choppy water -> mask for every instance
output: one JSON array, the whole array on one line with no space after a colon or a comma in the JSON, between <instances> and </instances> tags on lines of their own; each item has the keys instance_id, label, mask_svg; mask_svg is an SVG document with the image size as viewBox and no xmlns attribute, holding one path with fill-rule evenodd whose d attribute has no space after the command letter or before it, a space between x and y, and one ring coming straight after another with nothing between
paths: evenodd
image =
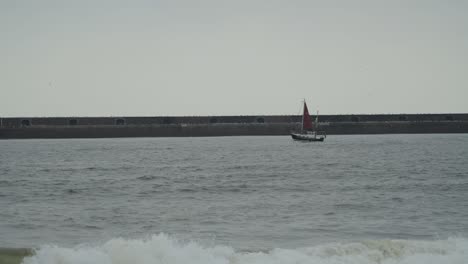
<instances>
[{"instance_id":1,"label":"choppy water","mask_svg":"<svg viewBox=\"0 0 468 264\"><path fill-rule=\"evenodd\" d=\"M35 256L26 259L25 263L303 263L468 263L468 134L454 135L407 135L331 136L323 143L297 143L286 137L154 138L48 140L0 140L0 248L31 247L38 249Z\"/></svg>"}]
</instances>

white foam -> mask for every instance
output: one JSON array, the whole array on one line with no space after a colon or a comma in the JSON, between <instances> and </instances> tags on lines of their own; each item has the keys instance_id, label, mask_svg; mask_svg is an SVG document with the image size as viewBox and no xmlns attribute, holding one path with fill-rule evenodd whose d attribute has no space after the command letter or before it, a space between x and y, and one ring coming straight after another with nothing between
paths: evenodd
<instances>
[{"instance_id":1,"label":"white foam","mask_svg":"<svg viewBox=\"0 0 468 264\"><path fill-rule=\"evenodd\" d=\"M188 242L184 243L163 234L159 234L147 239L137 240L113 239L99 246L89 246L83 245L73 248L64 248L56 246L44 246L37 250L36 255L24 259L23 264L151 264L272 264L339 264L343 263L376 264L433 264L437 263L452 264L468 264L468 240L463 238L450 238L446 240L428 241L386 240L376 240L351 243L337 243L297 249L275 249L268 252L255 252L251 253L237 252L232 248L223 246L205 247L195 242Z\"/></svg>"}]
</instances>

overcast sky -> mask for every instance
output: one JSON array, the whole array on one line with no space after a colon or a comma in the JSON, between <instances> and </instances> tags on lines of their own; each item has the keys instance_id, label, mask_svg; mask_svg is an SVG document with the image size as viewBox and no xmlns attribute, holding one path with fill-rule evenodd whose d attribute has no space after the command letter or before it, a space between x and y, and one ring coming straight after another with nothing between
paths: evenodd
<instances>
[{"instance_id":1,"label":"overcast sky","mask_svg":"<svg viewBox=\"0 0 468 264\"><path fill-rule=\"evenodd\" d=\"M322 114L426 113L468 113L468 1L433 0L341 1L210 0L124 1L113 0L73 1L0 0L0 116L99 116L222 115L299 114L301 99L306 98L311 112L319 109Z\"/></svg>"}]
</instances>

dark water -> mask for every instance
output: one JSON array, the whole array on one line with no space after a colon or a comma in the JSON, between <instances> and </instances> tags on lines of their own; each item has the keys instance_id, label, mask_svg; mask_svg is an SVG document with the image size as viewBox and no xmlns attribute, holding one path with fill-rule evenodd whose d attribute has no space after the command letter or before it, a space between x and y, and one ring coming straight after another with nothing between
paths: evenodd
<instances>
[{"instance_id":1,"label":"dark water","mask_svg":"<svg viewBox=\"0 0 468 264\"><path fill-rule=\"evenodd\" d=\"M35 257L25 260L30 263L184 263L183 258L196 263L370 263L468 263L468 143L468 134L451 135L403 135L331 136L323 143L297 143L286 137L154 138L47 140L0 140L0 248L29 247L40 248ZM193 261L193 255L207 257ZM181 258L176 261L168 257L175 255Z\"/></svg>"}]
</instances>

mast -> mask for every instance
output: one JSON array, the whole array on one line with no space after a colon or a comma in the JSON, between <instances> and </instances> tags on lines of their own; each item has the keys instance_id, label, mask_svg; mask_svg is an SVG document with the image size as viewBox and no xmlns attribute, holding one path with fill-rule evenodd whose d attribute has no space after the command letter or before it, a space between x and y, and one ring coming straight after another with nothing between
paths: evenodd
<instances>
[{"instance_id":1,"label":"mast","mask_svg":"<svg viewBox=\"0 0 468 264\"><path fill-rule=\"evenodd\" d=\"M315 138L317 136L318 126L318 118L319 112L317 109L317 114L315 120L315 125L314 134Z\"/></svg>"},{"instance_id":2,"label":"mast","mask_svg":"<svg viewBox=\"0 0 468 264\"><path fill-rule=\"evenodd\" d=\"M318 125L319 127L318 120L319 112L317 109L317 114L315 120L315 127L316 129L314 130L318 130Z\"/></svg>"}]
</instances>

